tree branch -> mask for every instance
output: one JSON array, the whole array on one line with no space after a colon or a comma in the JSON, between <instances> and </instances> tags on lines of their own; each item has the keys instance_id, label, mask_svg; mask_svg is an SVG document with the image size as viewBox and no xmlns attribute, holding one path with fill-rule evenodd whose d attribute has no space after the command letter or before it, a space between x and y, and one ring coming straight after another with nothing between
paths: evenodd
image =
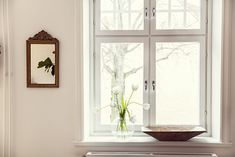
<instances>
[{"instance_id":1,"label":"tree branch","mask_svg":"<svg viewBox=\"0 0 235 157\"><path fill-rule=\"evenodd\" d=\"M142 14L143 13L139 13L135 20L135 23L133 25L133 29L137 28L136 29L138 30L141 25L141 21L140 24L137 25L137 23L139 20Z\"/></svg>"},{"instance_id":2,"label":"tree branch","mask_svg":"<svg viewBox=\"0 0 235 157\"><path fill-rule=\"evenodd\" d=\"M137 72L144 67L141 66L137 68L135 68L129 71L124 74L124 78L126 78L132 74L133 74Z\"/></svg>"},{"instance_id":3,"label":"tree branch","mask_svg":"<svg viewBox=\"0 0 235 157\"><path fill-rule=\"evenodd\" d=\"M104 56L102 52L102 54L103 68L111 75L115 74L114 73L114 72L105 62ZM104 48L103 51L105 51Z\"/></svg>"},{"instance_id":4,"label":"tree branch","mask_svg":"<svg viewBox=\"0 0 235 157\"><path fill-rule=\"evenodd\" d=\"M119 22L121 23L118 23L118 29L122 30L123 28L123 20L122 13L120 12L118 14L119 17L118 17L120 21ZM120 11L121 9L121 7L120 0L118 0L118 10Z\"/></svg>"},{"instance_id":5,"label":"tree branch","mask_svg":"<svg viewBox=\"0 0 235 157\"><path fill-rule=\"evenodd\" d=\"M133 51L134 50L140 46L142 44L137 44L137 45L130 49L125 52L125 54L126 54Z\"/></svg>"},{"instance_id":6,"label":"tree branch","mask_svg":"<svg viewBox=\"0 0 235 157\"><path fill-rule=\"evenodd\" d=\"M104 69L111 75L115 74L114 73L113 71L108 65L104 64L103 65Z\"/></svg>"},{"instance_id":7,"label":"tree branch","mask_svg":"<svg viewBox=\"0 0 235 157\"><path fill-rule=\"evenodd\" d=\"M104 27L106 30L110 30L108 26L102 21L103 22L101 22Z\"/></svg>"},{"instance_id":8,"label":"tree branch","mask_svg":"<svg viewBox=\"0 0 235 157\"><path fill-rule=\"evenodd\" d=\"M175 50L179 50L183 52L184 53L185 53L181 48L181 47L191 45L189 44L181 44L183 45L179 45L179 46L172 49L171 50L167 55L167 56L164 57L156 60L156 62L160 62L161 61L166 60L173 54ZM163 50L168 49L170 48L162 48L159 50Z\"/></svg>"}]
</instances>

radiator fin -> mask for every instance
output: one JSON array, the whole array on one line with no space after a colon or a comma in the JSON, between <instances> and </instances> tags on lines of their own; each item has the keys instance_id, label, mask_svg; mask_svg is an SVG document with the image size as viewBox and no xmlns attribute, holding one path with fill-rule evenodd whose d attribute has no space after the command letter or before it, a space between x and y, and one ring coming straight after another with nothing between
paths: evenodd
<instances>
[{"instance_id":1,"label":"radiator fin","mask_svg":"<svg viewBox=\"0 0 235 157\"><path fill-rule=\"evenodd\" d=\"M89 157L219 157L215 154L211 154L193 153L171 153L153 152L89 152L84 156Z\"/></svg>"}]
</instances>

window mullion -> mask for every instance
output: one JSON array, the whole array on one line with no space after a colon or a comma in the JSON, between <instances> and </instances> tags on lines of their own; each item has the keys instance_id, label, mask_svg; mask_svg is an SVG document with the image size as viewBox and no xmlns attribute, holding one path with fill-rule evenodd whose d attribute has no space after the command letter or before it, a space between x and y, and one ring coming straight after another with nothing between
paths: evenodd
<instances>
[{"instance_id":1,"label":"window mullion","mask_svg":"<svg viewBox=\"0 0 235 157\"><path fill-rule=\"evenodd\" d=\"M150 96L149 98L150 92L150 72L151 74L150 69L150 64L148 63L152 62L150 60L150 51L149 44L150 46L149 42L150 42L149 38L146 37L145 39L144 58L144 77L143 82L144 80L143 85L143 97L144 97L143 99L144 103L150 103L151 105L150 100ZM145 126L149 125L151 120L150 119L150 110L152 110L152 109L150 106L151 109L147 111L144 110L143 113L144 114L143 116L144 120L143 118L143 123Z\"/></svg>"},{"instance_id":2,"label":"window mullion","mask_svg":"<svg viewBox=\"0 0 235 157\"><path fill-rule=\"evenodd\" d=\"M149 58L149 68L150 66L149 72L150 70L149 79L149 94L150 92L149 96L151 107L149 114L149 118L150 120L149 124L154 126L155 125L156 125L156 96L155 97L156 93L156 90L153 90L152 85L152 81L155 81L156 86L157 85L156 78L155 68L156 66L155 59L156 61L155 50L155 41L152 37L150 43L150 53L151 51Z\"/></svg>"}]
</instances>

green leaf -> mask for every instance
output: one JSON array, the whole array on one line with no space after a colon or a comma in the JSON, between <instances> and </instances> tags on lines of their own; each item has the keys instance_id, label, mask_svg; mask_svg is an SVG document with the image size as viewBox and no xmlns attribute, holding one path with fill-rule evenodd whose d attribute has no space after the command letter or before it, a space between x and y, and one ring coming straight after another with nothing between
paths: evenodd
<instances>
[{"instance_id":1,"label":"green leaf","mask_svg":"<svg viewBox=\"0 0 235 157\"><path fill-rule=\"evenodd\" d=\"M130 120L131 115L129 110L127 108L127 112Z\"/></svg>"},{"instance_id":2,"label":"green leaf","mask_svg":"<svg viewBox=\"0 0 235 157\"><path fill-rule=\"evenodd\" d=\"M52 62L50 58L49 57L47 58L43 61L41 61L38 63L38 67L36 68L41 68L45 67L45 71L48 72L49 72L51 68L51 73L54 77L55 73L55 66Z\"/></svg>"},{"instance_id":3,"label":"green leaf","mask_svg":"<svg viewBox=\"0 0 235 157\"><path fill-rule=\"evenodd\" d=\"M55 73L55 66L53 65L52 68L51 73L54 77Z\"/></svg>"},{"instance_id":4,"label":"green leaf","mask_svg":"<svg viewBox=\"0 0 235 157\"><path fill-rule=\"evenodd\" d=\"M38 63L38 67L36 68L41 68L45 66L45 68L51 67L53 64L50 58L49 57L43 61L41 61Z\"/></svg>"},{"instance_id":5,"label":"green leaf","mask_svg":"<svg viewBox=\"0 0 235 157\"><path fill-rule=\"evenodd\" d=\"M125 109L126 107L125 103L124 96L122 96L122 109Z\"/></svg>"}]
</instances>

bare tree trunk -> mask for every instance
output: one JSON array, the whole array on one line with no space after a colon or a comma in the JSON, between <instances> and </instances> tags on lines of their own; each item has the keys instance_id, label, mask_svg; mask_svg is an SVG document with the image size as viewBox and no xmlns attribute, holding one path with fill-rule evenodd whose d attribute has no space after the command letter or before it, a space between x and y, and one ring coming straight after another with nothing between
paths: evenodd
<instances>
[{"instance_id":1,"label":"bare tree trunk","mask_svg":"<svg viewBox=\"0 0 235 157\"><path fill-rule=\"evenodd\" d=\"M123 95L124 97L125 91L125 78L124 67L125 57L125 53L127 49L127 46L123 46L123 45L121 46L115 46L115 52L112 53L114 53L113 60L114 73L112 77L111 85L111 89L113 89L115 87L120 87L120 91L117 97L117 100L113 100L116 99L116 98L113 92L111 90L111 97L112 103L116 102L117 101L120 105ZM112 109L112 115L113 113L111 120L113 120L117 117L117 113L118 113L116 110Z\"/></svg>"}]
</instances>

